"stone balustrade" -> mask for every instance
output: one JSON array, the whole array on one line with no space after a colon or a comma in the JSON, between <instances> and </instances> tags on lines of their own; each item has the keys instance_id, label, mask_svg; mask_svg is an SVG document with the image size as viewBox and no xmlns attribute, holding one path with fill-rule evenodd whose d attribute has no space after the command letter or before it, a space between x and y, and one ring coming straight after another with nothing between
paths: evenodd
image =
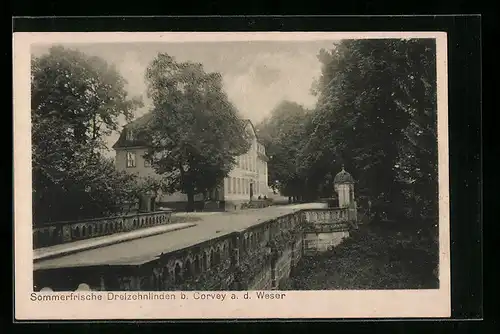
<instances>
[{"instance_id":1,"label":"stone balustrade","mask_svg":"<svg viewBox=\"0 0 500 334\"><path fill-rule=\"evenodd\" d=\"M306 233L327 233L343 231L350 228L350 224L346 222L342 222L338 223L334 223L332 224L326 223L310 224L310 226L306 226L304 229L305 234Z\"/></svg>"},{"instance_id":2,"label":"stone balustrade","mask_svg":"<svg viewBox=\"0 0 500 334\"><path fill-rule=\"evenodd\" d=\"M34 278L37 288L50 287L56 291L71 286L75 289L83 282L93 290L122 291L179 291L202 290L271 290L285 287L291 271L304 254L306 231L314 227L320 234L322 228L329 232L335 227L340 231L350 228L347 209L328 209L305 209L256 224L242 230L231 232L176 251L160 254L154 260L141 264L122 264L113 266L64 268L57 268L58 274L51 270L35 271ZM55 277L60 277L63 281L55 283ZM329 231L326 225L331 225ZM73 276L74 280L68 278Z\"/></svg>"},{"instance_id":3,"label":"stone balustrade","mask_svg":"<svg viewBox=\"0 0 500 334\"><path fill-rule=\"evenodd\" d=\"M162 211L142 213L112 217L75 221L64 221L47 224L33 229L33 248L38 248L51 246L64 243L104 236L122 232L126 232L152 226L168 224L171 220L171 211L167 210Z\"/></svg>"},{"instance_id":4,"label":"stone balustrade","mask_svg":"<svg viewBox=\"0 0 500 334\"><path fill-rule=\"evenodd\" d=\"M307 209L302 211L305 217L305 221L309 223L319 224L323 223L327 224L349 222L349 208L325 208L323 209Z\"/></svg>"},{"instance_id":5,"label":"stone balustrade","mask_svg":"<svg viewBox=\"0 0 500 334\"><path fill-rule=\"evenodd\" d=\"M349 231L357 228L356 217L356 207L320 209L310 210L304 211L306 224L304 224L303 233L303 256L309 256L314 255L328 250L340 244L345 238L349 237Z\"/></svg>"}]
</instances>

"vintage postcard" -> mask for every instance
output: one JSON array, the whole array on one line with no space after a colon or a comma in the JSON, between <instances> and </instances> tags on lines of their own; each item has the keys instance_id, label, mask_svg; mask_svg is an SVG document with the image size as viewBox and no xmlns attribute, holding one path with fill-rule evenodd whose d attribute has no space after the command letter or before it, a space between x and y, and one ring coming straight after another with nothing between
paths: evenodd
<instances>
[{"instance_id":1,"label":"vintage postcard","mask_svg":"<svg viewBox=\"0 0 500 334\"><path fill-rule=\"evenodd\" d=\"M15 313L16 320L155 319L358 318L450 317L450 276L447 70L446 32L385 32L341 33L324 32L200 33L81 33L14 33L14 43Z\"/></svg>"}]
</instances>

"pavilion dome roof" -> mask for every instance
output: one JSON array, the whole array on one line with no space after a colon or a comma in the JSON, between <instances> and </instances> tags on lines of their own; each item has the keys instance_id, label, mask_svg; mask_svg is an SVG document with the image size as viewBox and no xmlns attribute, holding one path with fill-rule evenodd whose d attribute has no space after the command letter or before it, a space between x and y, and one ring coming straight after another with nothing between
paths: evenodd
<instances>
[{"instance_id":1,"label":"pavilion dome roof","mask_svg":"<svg viewBox=\"0 0 500 334\"><path fill-rule=\"evenodd\" d=\"M350 173L346 172L343 166L342 169L338 174L337 173L334 179L334 184L353 183L354 183L354 180Z\"/></svg>"}]
</instances>

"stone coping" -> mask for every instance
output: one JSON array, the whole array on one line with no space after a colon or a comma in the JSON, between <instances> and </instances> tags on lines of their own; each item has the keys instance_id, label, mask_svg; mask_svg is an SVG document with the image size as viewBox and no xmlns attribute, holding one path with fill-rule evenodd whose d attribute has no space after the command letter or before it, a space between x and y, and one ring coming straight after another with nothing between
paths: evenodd
<instances>
[{"instance_id":1,"label":"stone coping","mask_svg":"<svg viewBox=\"0 0 500 334\"><path fill-rule=\"evenodd\" d=\"M162 225L150 227L132 231L125 232L88 239L46 247L35 249L33 252L33 258L34 262L68 255L84 251L107 246L140 238L166 233L195 226L197 224L191 223L173 223L175 224Z\"/></svg>"},{"instance_id":2,"label":"stone coping","mask_svg":"<svg viewBox=\"0 0 500 334\"><path fill-rule=\"evenodd\" d=\"M167 233L136 238L127 242L112 244L100 249L90 249L65 256L59 256L55 258L47 258L34 264L34 270L39 270L88 266L115 265L122 266L143 264L155 259L162 254L181 250L204 242L212 239L228 237L232 233L244 230L276 218L306 209L318 209L324 206L320 203L295 204L294 205L272 206L261 209L250 209L238 211L222 212L201 217L202 221L197 221L196 226L186 229L179 230L172 233Z\"/></svg>"},{"instance_id":3,"label":"stone coping","mask_svg":"<svg viewBox=\"0 0 500 334\"><path fill-rule=\"evenodd\" d=\"M162 209L158 210L149 212L140 212L130 213L123 215L104 217L91 218L78 220L57 221L51 222L46 222L34 227L34 230L47 228L54 226L66 225L70 224L70 225L82 223L90 223L94 222L107 221L119 219L123 219L141 217L145 217L160 214L168 214L174 211L170 209Z\"/></svg>"}]
</instances>

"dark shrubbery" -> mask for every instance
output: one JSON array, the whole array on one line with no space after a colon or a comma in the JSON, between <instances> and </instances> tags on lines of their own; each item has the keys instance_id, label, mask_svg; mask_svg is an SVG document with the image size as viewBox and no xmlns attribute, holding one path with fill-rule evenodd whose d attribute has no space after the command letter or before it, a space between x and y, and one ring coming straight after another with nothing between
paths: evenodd
<instances>
[{"instance_id":1,"label":"dark shrubbery","mask_svg":"<svg viewBox=\"0 0 500 334\"><path fill-rule=\"evenodd\" d=\"M302 290L345 289L434 289L439 287L437 274L438 262L438 244L436 238L424 234L419 230L388 229L372 224L360 228L340 245L332 250L313 257L304 258L294 271L293 280L293 288Z\"/></svg>"},{"instance_id":2,"label":"dark shrubbery","mask_svg":"<svg viewBox=\"0 0 500 334\"><path fill-rule=\"evenodd\" d=\"M78 51L55 46L45 55L31 58L31 102L32 166L33 188L32 192L33 216L33 224L38 225L52 221L94 218L120 213L125 204L134 202L140 187L133 176L119 172L115 169L113 160L104 156L105 137L118 128L118 118L123 117L130 119L134 110L143 104L139 99L129 97L125 88L126 82L113 66L108 65L103 59L92 57Z\"/></svg>"},{"instance_id":3,"label":"dark shrubbery","mask_svg":"<svg viewBox=\"0 0 500 334\"><path fill-rule=\"evenodd\" d=\"M272 205L273 204L273 200L271 199L260 199L256 200L253 200L247 203L243 203L241 206L241 209L247 209L264 208Z\"/></svg>"}]
</instances>

